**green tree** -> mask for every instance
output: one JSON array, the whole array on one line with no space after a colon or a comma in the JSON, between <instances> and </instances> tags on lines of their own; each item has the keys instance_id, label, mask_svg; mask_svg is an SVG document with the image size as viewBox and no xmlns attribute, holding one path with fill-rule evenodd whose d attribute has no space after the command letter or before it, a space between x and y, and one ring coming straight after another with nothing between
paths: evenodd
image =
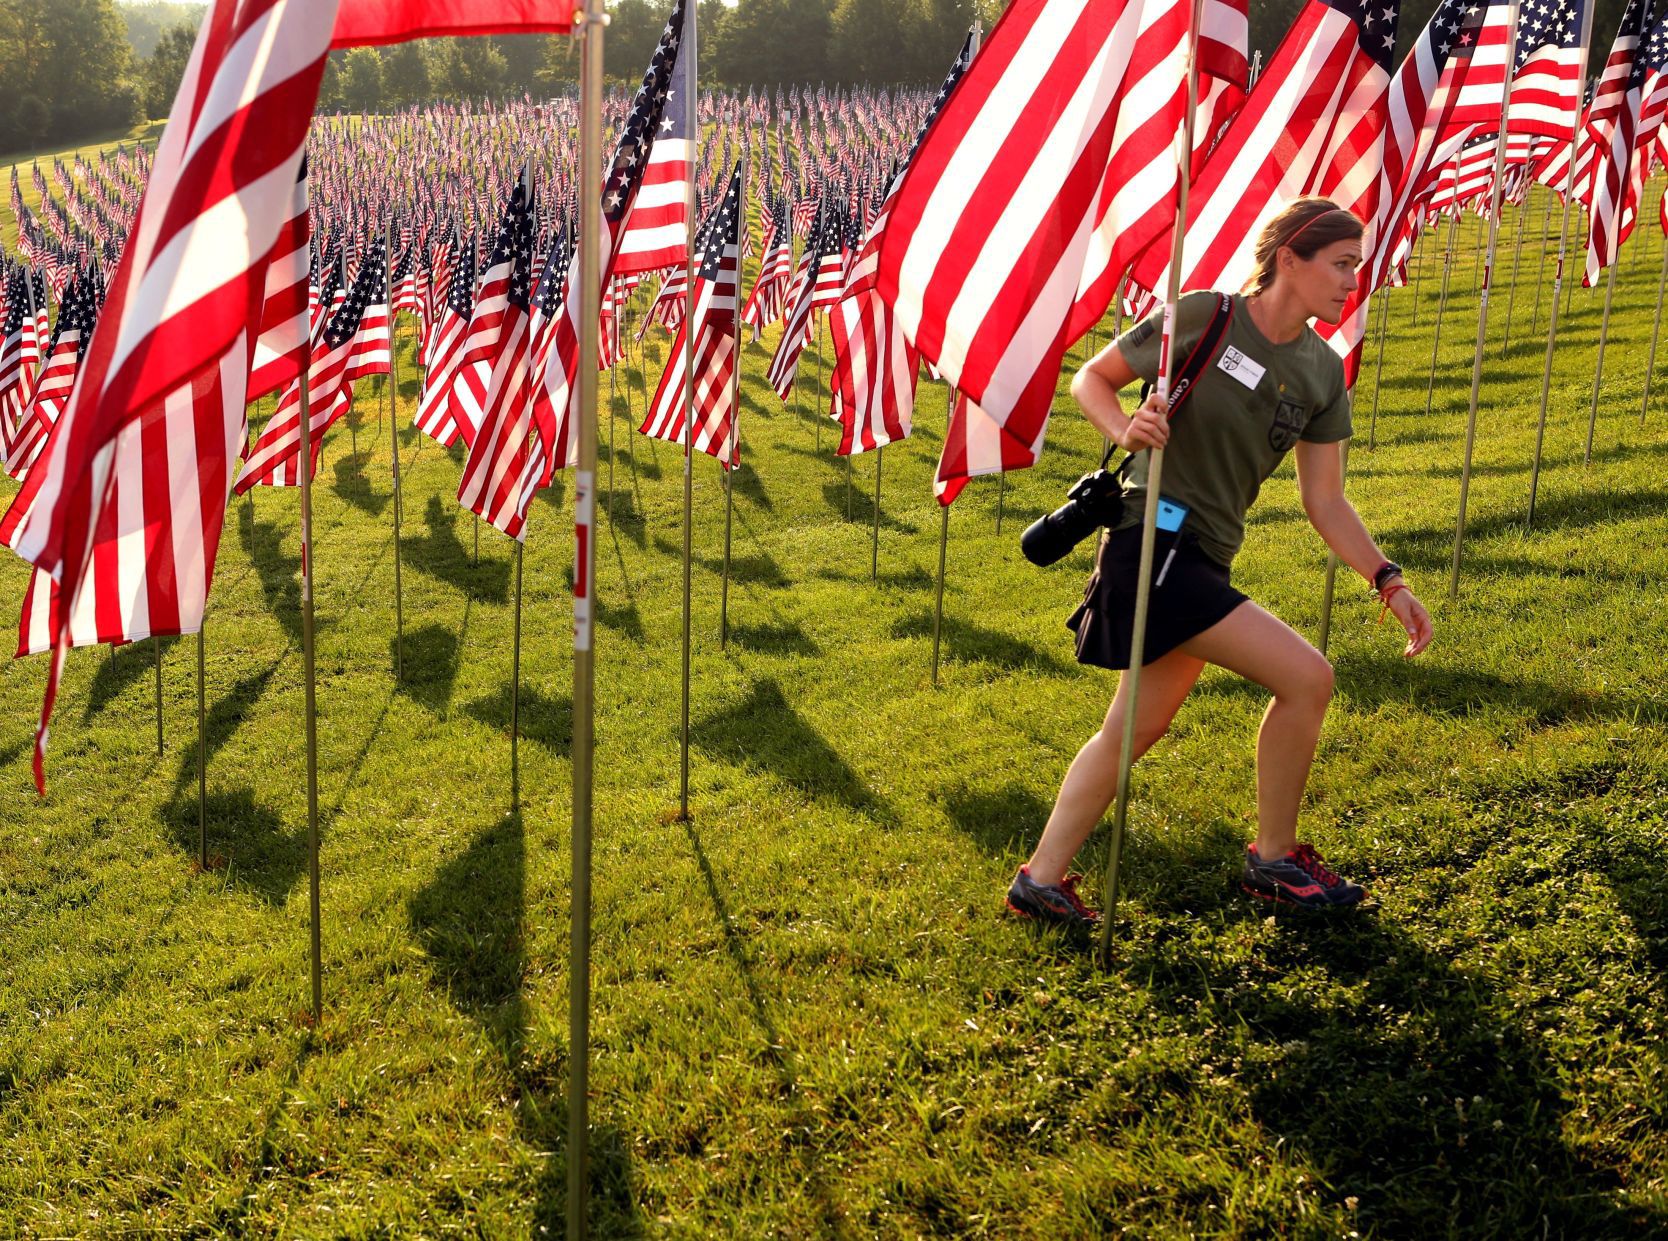
<instances>
[{"instance_id":1,"label":"green tree","mask_svg":"<svg viewBox=\"0 0 1668 1241\"><path fill-rule=\"evenodd\" d=\"M164 118L168 115L191 54L196 36L196 26L183 24L173 27L161 36L148 59L141 65L140 78L145 115L153 119Z\"/></svg>"},{"instance_id":2,"label":"green tree","mask_svg":"<svg viewBox=\"0 0 1668 1241\"><path fill-rule=\"evenodd\" d=\"M433 70L433 79L440 92L450 97L477 97L497 94L505 83L508 70L507 60L490 39L477 37L450 39L443 42Z\"/></svg>"},{"instance_id":3,"label":"green tree","mask_svg":"<svg viewBox=\"0 0 1668 1241\"><path fill-rule=\"evenodd\" d=\"M341 90L343 106L354 112L375 112L382 106L384 78L381 56L374 47L358 47L348 51L342 66Z\"/></svg>"},{"instance_id":4,"label":"green tree","mask_svg":"<svg viewBox=\"0 0 1668 1241\"><path fill-rule=\"evenodd\" d=\"M703 72L729 85L765 85L781 82L817 82L831 79L829 53L833 6L830 0L740 0L715 32L717 38L703 43Z\"/></svg>"},{"instance_id":5,"label":"green tree","mask_svg":"<svg viewBox=\"0 0 1668 1241\"><path fill-rule=\"evenodd\" d=\"M3 0L0 11L0 147L35 146L45 141L70 140L134 124L141 110L138 90L132 79L132 58L123 25L111 0ZM45 123L31 125L44 113Z\"/></svg>"},{"instance_id":6,"label":"green tree","mask_svg":"<svg viewBox=\"0 0 1668 1241\"><path fill-rule=\"evenodd\" d=\"M432 45L425 41L413 41L388 47L382 58L383 97L386 105L397 108L428 102L434 95L430 64Z\"/></svg>"}]
</instances>

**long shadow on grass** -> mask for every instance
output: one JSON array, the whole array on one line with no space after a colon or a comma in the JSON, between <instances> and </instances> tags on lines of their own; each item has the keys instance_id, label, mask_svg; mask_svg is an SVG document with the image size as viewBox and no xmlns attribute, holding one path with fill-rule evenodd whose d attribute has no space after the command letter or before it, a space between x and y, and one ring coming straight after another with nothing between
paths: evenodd
<instances>
[{"instance_id":1,"label":"long shadow on grass","mask_svg":"<svg viewBox=\"0 0 1668 1241\"><path fill-rule=\"evenodd\" d=\"M336 462L333 468L335 480L331 490L346 502L374 517L380 517L392 501L392 492L383 493L373 490L369 476L362 472L362 465L369 457L369 453L347 455Z\"/></svg>"},{"instance_id":2,"label":"long shadow on grass","mask_svg":"<svg viewBox=\"0 0 1668 1241\"><path fill-rule=\"evenodd\" d=\"M1668 1220L1660 1206L1620 1205L1615 1161L1573 1149L1563 1138L1572 1090L1568 1078L1586 1056L1587 1025L1577 1018L1577 1048L1557 1056L1536 1035L1536 1018L1525 1010L1520 988L1554 992L1528 1004L1550 1018L1569 1002L1549 946L1534 948L1510 996L1496 991L1485 968L1461 968L1379 913L1335 919L1289 916L1257 947L1252 961L1229 945L1267 911L1229 897L1221 851L1238 843L1235 830L1220 822L1205 830L1131 842L1128 893L1145 903L1157 891L1172 914L1123 950L1124 970L1145 982L1162 1022L1248 1032L1230 1043L1247 1064L1239 1079L1252 1115L1271 1142L1291 1149L1317 1174L1325 1199L1359 1201L1348 1225L1365 1235L1428 1236L1432 1219L1449 1219L1456 1203L1464 1203L1464 1235L1618 1237L1660 1235ZM1418 919L1443 918L1468 937L1497 940L1487 959L1511 948L1517 928L1496 913L1468 923L1459 903L1447 905L1441 893L1459 894L1467 873L1493 851L1512 881L1566 887L1569 868L1554 865L1526 878L1506 854L1525 850L1510 821L1495 819L1476 831L1476 837L1401 855L1399 883L1423 891ZM1197 1086L1186 1071L1134 1081L1129 1106L1185 1106ZM1576 787L1559 783L1520 800L1526 828L1543 819L1546 799L1577 795ZM1636 923L1642 935L1662 926L1659 889ZM1659 875L1663 859L1659 845L1634 860L1634 874ZM1471 822L1498 811L1502 792L1479 791ZM1654 1006L1629 1003L1630 1020L1644 1041ZM1193 897L1176 894L1177 879L1196 879ZM1216 937L1198 935L1201 920L1218 928ZM1289 1221L1268 1219L1266 1231L1284 1231Z\"/></svg>"},{"instance_id":3,"label":"long shadow on grass","mask_svg":"<svg viewBox=\"0 0 1668 1241\"><path fill-rule=\"evenodd\" d=\"M430 883L412 898L408 909L411 929L429 958L432 977L457 1009L480 1025L503 1060L508 1083L506 1098L527 1147L548 1159L538 1181L530 1233L534 1238L557 1235L566 1211L565 1165L557 1156L566 1149L566 1057L561 1051L537 1046L529 1040L530 1016L524 991L529 965L525 944L526 841L519 808L481 831L462 855L445 864ZM612 1127L593 1124L590 1141L591 1211L594 1236L641 1237L629 1143Z\"/></svg>"},{"instance_id":4,"label":"long shadow on grass","mask_svg":"<svg viewBox=\"0 0 1668 1241\"><path fill-rule=\"evenodd\" d=\"M783 1139L806 1143L806 1186L816 1206L821 1226L820 1237L842 1237L848 1235L822 1166L822 1151L816 1136L825 1127L806 1108L793 1053L772 1016L758 982L758 969L743 937L736 928L716 876L693 822L685 820L683 825L723 934L725 947L741 981L765 1047L756 1053L758 1059L769 1065L780 1081L782 1097L793 1100L793 1125Z\"/></svg>"},{"instance_id":5,"label":"long shadow on grass","mask_svg":"<svg viewBox=\"0 0 1668 1241\"><path fill-rule=\"evenodd\" d=\"M999 789L975 789L961 784L940 792L939 799L953 824L989 854L998 856L1028 851L1039 837L1052 808L1051 804L1023 785L1009 784Z\"/></svg>"},{"instance_id":6,"label":"long shadow on grass","mask_svg":"<svg viewBox=\"0 0 1668 1241\"><path fill-rule=\"evenodd\" d=\"M1655 520L1668 511L1668 488L1649 490L1601 491L1581 491L1547 496L1544 492L1537 498L1534 531L1540 533L1561 529L1584 527L1637 519ZM1485 513L1474 518L1467 516L1467 539L1483 539L1492 535L1522 529L1525 512L1514 508L1510 513ZM1402 547L1401 540L1445 546L1451 554L1454 527L1448 525L1416 527L1396 532L1397 547Z\"/></svg>"},{"instance_id":7,"label":"long shadow on grass","mask_svg":"<svg viewBox=\"0 0 1668 1241\"><path fill-rule=\"evenodd\" d=\"M548 698L536 687L523 681L519 695L518 728L521 736L556 754L567 755L572 736L572 706L570 696ZM506 682L494 693L468 703L464 709L471 717L499 731L507 738L511 720L511 686Z\"/></svg>"},{"instance_id":8,"label":"long shadow on grass","mask_svg":"<svg viewBox=\"0 0 1668 1241\"><path fill-rule=\"evenodd\" d=\"M1066 664L1038 646L963 619L946 610L941 629L944 651L952 657L965 662L986 662L1011 670L1030 668L1058 675L1069 671ZM933 630L933 611L923 609L894 623L891 635L895 638L931 638Z\"/></svg>"},{"instance_id":9,"label":"long shadow on grass","mask_svg":"<svg viewBox=\"0 0 1668 1241\"><path fill-rule=\"evenodd\" d=\"M796 621L775 625L752 625L732 624L729 633L730 642L740 648L764 654L804 656L819 656L823 649Z\"/></svg>"},{"instance_id":10,"label":"long shadow on grass","mask_svg":"<svg viewBox=\"0 0 1668 1241\"><path fill-rule=\"evenodd\" d=\"M459 666L460 637L438 623L405 633L403 645L403 679L397 683L396 689L438 715L444 715L449 707ZM390 639L390 656L392 660L392 639Z\"/></svg>"},{"instance_id":11,"label":"long shadow on grass","mask_svg":"<svg viewBox=\"0 0 1668 1241\"><path fill-rule=\"evenodd\" d=\"M287 825L279 811L257 800L254 790L248 786L231 789L210 789L205 802L204 828L210 856L224 856L230 885L251 892L273 905L284 905L307 866L307 825L304 817ZM164 805L160 814L173 843L183 853L195 859L199 849L199 806L194 781Z\"/></svg>"},{"instance_id":12,"label":"long shadow on grass","mask_svg":"<svg viewBox=\"0 0 1668 1241\"><path fill-rule=\"evenodd\" d=\"M259 520L249 503L241 503L236 506L239 538L242 547L260 580L265 606L289 637L291 643L299 647L301 638L299 570L301 563L298 543L294 555L290 554L276 522Z\"/></svg>"},{"instance_id":13,"label":"long shadow on grass","mask_svg":"<svg viewBox=\"0 0 1668 1241\"><path fill-rule=\"evenodd\" d=\"M98 652L99 660L83 715L83 723L88 722L113 700L135 683L148 675L153 675L154 655L150 641L141 641Z\"/></svg>"},{"instance_id":14,"label":"long shadow on grass","mask_svg":"<svg viewBox=\"0 0 1668 1241\"><path fill-rule=\"evenodd\" d=\"M288 656L286 652L265 669L239 680L205 711L203 728L205 754L210 762L247 720L252 710L261 699L276 672ZM182 752L175 777L174 790L176 795L196 781L198 756L196 744L188 744Z\"/></svg>"},{"instance_id":15,"label":"long shadow on grass","mask_svg":"<svg viewBox=\"0 0 1668 1241\"><path fill-rule=\"evenodd\" d=\"M872 528L874 521L874 510L871 475L869 479L870 490L865 490L862 478L852 477L850 489L850 521L866 528ZM823 497L829 508L844 518L847 512L847 482L843 480L825 483L822 488ZM885 498L883 493L880 525L883 529L911 534L918 533L919 528L913 523L893 517L886 511Z\"/></svg>"},{"instance_id":16,"label":"long shadow on grass","mask_svg":"<svg viewBox=\"0 0 1668 1241\"><path fill-rule=\"evenodd\" d=\"M473 542L465 543L457 533L457 523L466 520L459 516L448 517L438 496L431 496L427 501L424 518L428 534L417 536L408 535L401 541L405 563L454 587L473 600L501 604L508 601L512 564L497 533L489 528L479 564L472 564Z\"/></svg>"},{"instance_id":17,"label":"long shadow on grass","mask_svg":"<svg viewBox=\"0 0 1668 1241\"><path fill-rule=\"evenodd\" d=\"M731 764L768 773L813 798L834 800L878 822L891 823L896 817L892 806L873 792L818 732L795 711L773 678L755 682L746 700L698 721L690 730L695 746Z\"/></svg>"}]
</instances>

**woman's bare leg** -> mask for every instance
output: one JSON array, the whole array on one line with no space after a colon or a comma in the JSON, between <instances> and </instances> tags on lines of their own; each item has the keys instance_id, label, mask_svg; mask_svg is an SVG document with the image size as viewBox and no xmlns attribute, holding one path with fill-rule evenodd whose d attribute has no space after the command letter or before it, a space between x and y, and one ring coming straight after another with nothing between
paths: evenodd
<instances>
[{"instance_id":1,"label":"woman's bare leg","mask_svg":"<svg viewBox=\"0 0 1668 1241\"><path fill-rule=\"evenodd\" d=\"M1031 877L1040 884L1059 884L1070 864L1117 794L1118 761L1128 704L1128 673L1122 675L1102 728L1085 743L1071 765L1042 836L1028 864ZM1175 649L1141 669L1134 754L1137 759L1162 737L1203 667L1205 660Z\"/></svg>"},{"instance_id":2,"label":"woman's bare leg","mask_svg":"<svg viewBox=\"0 0 1668 1241\"><path fill-rule=\"evenodd\" d=\"M1258 854L1268 860L1290 852L1296 842L1298 810L1334 685L1333 669L1326 659L1297 632L1254 603L1245 602L1226 618L1178 648L1192 657L1231 670L1269 689L1275 695L1264 716L1257 743Z\"/></svg>"}]
</instances>

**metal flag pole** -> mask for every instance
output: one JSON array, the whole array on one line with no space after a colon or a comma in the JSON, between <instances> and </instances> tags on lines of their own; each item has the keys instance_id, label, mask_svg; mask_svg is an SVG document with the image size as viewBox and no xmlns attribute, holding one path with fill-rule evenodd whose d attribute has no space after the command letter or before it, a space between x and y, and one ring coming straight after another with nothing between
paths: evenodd
<instances>
[{"instance_id":1,"label":"metal flag pole","mask_svg":"<svg viewBox=\"0 0 1668 1241\"><path fill-rule=\"evenodd\" d=\"M590 921L594 755L594 499L597 447L595 366L580 363L576 384L578 445L575 478L574 640L572 765L573 805L571 856L568 1083L566 1146L566 1241L585 1241L588 1231ZM600 260L602 156L603 32L609 21L602 0L586 0L575 15L582 39L580 152L577 182L580 186L580 242L573 256L581 291L579 359L597 356L601 284Z\"/></svg>"},{"instance_id":2,"label":"metal flag pole","mask_svg":"<svg viewBox=\"0 0 1668 1241\"><path fill-rule=\"evenodd\" d=\"M1340 561L1336 553L1329 550L1325 574L1321 616L1317 647L1322 655L1327 654L1335 598L1336 576ZM1341 474L1347 475L1348 459L1351 445L1349 440L1345 440L1342 445L1340 466Z\"/></svg>"},{"instance_id":3,"label":"metal flag pole","mask_svg":"<svg viewBox=\"0 0 1668 1241\"><path fill-rule=\"evenodd\" d=\"M515 545L515 591L513 621L511 700L511 772L512 810L519 810L519 692L520 680L523 579L523 541L518 538Z\"/></svg>"},{"instance_id":4,"label":"metal flag pole","mask_svg":"<svg viewBox=\"0 0 1668 1241\"><path fill-rule=\"evenodd\" d=\"M1545 206L1541 230L1539 236L1539 256L1537 260L1536 296L1532 316L1530 331L1532 335L1538 327L1538 315L1544 281L1544 268L1546 253L1546 245L1550 229L1551 214L1556 195L1549 187L1544 194Z\"/></svg>"},{"instance_id":5,"label":"metal flag pole","mask_svg":"<svg viewBox=\"0 0 1668 1241\"><path fill-rule=\"evenodd\" d=\"M616 374L619 363L619 334L617 325L620 308L615 306L614 349L615 356L609 368L610 390L608 409L608 444L609 448L607 513L611 525L614 517L613 508L614 493L615 425Z\"/></svg>"},{"instance_id":6,"label":"metal flag pole","mask_svg":"<svg viewBox=\"0 0 1668 1241\"><path fill-rule=\"evenodd\" d=\"M1665 244L1650 346L1649 357L1644 382L1644 392L1641 410L1640 427L1644 427L1649 406L1661 321L1665 289L1668 289L1668 244Z\"/></svg>"},{"instance_id":7,"label":"metal flag pole","mask_svg":"<svg viewBox=\"0 0 1668 1241\"><path fill-rule=\"evenodd\" d=\"M402 495L397 414L398 377L397 366L397 315L394 309L391 279L392 261L392 222L386 228L386 277L385 290L388 300L390 329L389 416L392 455L394 568L396 625L395 658L396 681L403 681L403 590L401 572L401 543Z\"/></svg>"},{"instance_id":8,"label":"metal flag pole","mask_svg":"<svg viewBox=\"0 0 1668 1241\"><path fill-rule=\"evenodd\" d=\"M721 589L720 650L727 650L728 620L727 602L731 571L733 504L733 467L722 470L725 495L725 521ZM740 378L743 350L740 315L732 315L734 361L731 380L732 426L732 458L739 466L739 418L741 410ZM741 158L737 209L738 220L737 267L738 291L741 276L743 242L748 236L746 184L748 172L748 148L744 146Z\"/></svg>"},{"instance_id":9,"label":"metal flag pole","mask_svg":"<svg viewBox=\"0 0 1668 1241\"><path fill-rule=\"evenodd\" d=\"M941 523L933 627L932 684L936 687L939 683L939 672L944 589L947 552L947 540L949 504L941 504Z\"/></svg>"},{"instance_id":10,"label":"metal flag pole","mask_svg":"<svg viewBox=\"0 0 1668 1241\"><path fill-rule=\"evenodd\" d=\"M846 463L845 476L846 508L845 518L849 523L852 519L853 468L852 459L852 454L848 453L845 459Z\"/></svg>"},{"instance_id":11,"label":"metal flag pole","mask_svg":"<svg viewBox=\"0 0 1668 1241\"><path fill-rule=\"evenodd\" d=\"M1000 536L1003 520L1005 496L1005 471L999 474L999 486L995 525L995 532Z\"/></svg>"},{"instance_id":12,"label":"metal flag pole","mask_svg":"<svg viewBox=\"0 0 1668 1241\"><path fill-rule=\"evenodd\" d=\"M1604 303L1588 422L1584 447L1583 463L1584 467L1590 464L1591 454L1596 424L1596 418L1611 311L1619 258L1619 252L1609 264Z\"/></svg>"},{"instance_id":13,"label":"metal flag pole","mask_svg":"<svg viewBox=\"0 0 1668 1241\"><path fill-rule=\"evenodd\" d=\"M312 548L311 478L313 461L310 398L310 358L303 356L299 372L300 421L302 430L299 463L301 523L301 592L303 667L305 691L304 719L308 818L308 851L312 1022L315 1026L322 1020L322 990L320 902L314 618L314 569Z\"/></svg>"},{"instance_id":14,"label":"metal flag pole","mask_svg":"<svg viewBox=\"0 0 1668 1241\"><path fill-rule=\"evenodd\" d=\"M1508 290L1508 303L1504 324L1501 357L1505 357L1508 351L1515 301L1515 293L1519 273L1522 249L1529 208L1527 194L1520 207L1517 218L1511 281Z\"/></svg>"},{"instance_id":15,"label":"metal flag pole","mask_svg":"<svg viewBox=\"0 0 1668 1241\"><path fill-rule=\"evenodd\" d=\"M817 363L817 388L821 387L823 336L824 318L818 316ZM822 419L816 412L816 393L813 392L812 413L816 431L816 451L820 454L820 442ZM816 276L814 270L809 276L814 290Z\"/></svg>"},{"instance_id":16,"label":"metal flag pole","mask_svg":"<svg viewBox=\"0 0 1668 1241\"><path fill-rule=\"evenodd\" d=\"M155 713L158 757L164 754L162 674L162 660L160 644L160 637L152 636L152 641L155 678Z\"/></svg>"},{"instance_id":17,"label":"metal flag pole","mask_svg":"<svg viewBox=\"0 0 1668 1241\"><path fill-rule=\"evenodd\" d=\"M881 518L881 474L884 445L879 445L876 450L875 488L871 556L871 583L878 582L878 540Z\"/></svg>"},{"instance_id":18,"label":"metal flag pole","mask_svg":"<svg viewBox=\"0 0 1668 1241\"><path fill-rule=\"evenodd\" d=\"M683 410L684 430L682 564L681 699L679 820L689 819L690 709L692 602L692 516L694 430L694 349L696 216L695 171L691 165L686 190L686 240L684 334L684 391ZM686 9L686 28L679 57L689 56L689 84L698 92L697 36L694 2ZM697 111L693 99L690 103L690 118L697 129L690 141L699 143Z\"/></svg>"},{"instance_id":19,"label":"metal flag pole","mask_svg":"<svg viewBox=\"0 0 1668 1241\"><path fill-rule=\"evenodd\" d=\"M1582 110L1579 106L1571 126L1559 242L1552 293L1546 348L1544 356L1540 403L1531 473L1531 484L1525 523L1525 529L1532 528L1547 416L1553 359L1559 316L1559 293L1562 288L1570 222L1575 197L1574 188L1577 148L1582 129ZM1583 4L1577 82L1586 83L1589 58L1593 4Z\"/></svg>"},{"instance_id":20,"label":"metal flag pole","mask_svg":"<svg viewBox=\"0 0 1668 1241\"><path fill-rule=\"evenodd\" d=\"M1370 419L1368 449L1371 453L1376 447L1376 422L1382 388L1382 376L1383 360L1389 312L1388 301L1390 286L1386 285L1377 293L1381 300L1381 306L1373 402Z\"/></svg>"},{"instance_id":21,"label":"metal flag pole","mask_svg":"<svg viewBox=\"0 0 1668 1241\"><path fill-rule=\"evenodd\" d=\"M1410 327L1416 327L1419 304L1419 289L1425 264L1428 257L1428 244L1432 231L1428 224L1421 223L1410 263L1412 270L1412 294ZM1425 213L1421 208L1418 216L1423 217Z\"/></svg>"},{"instance_id":22,"label":"metal flag pole","mask_svg":"<svg viewBox=\"0 0 1668 1241\"><path fill-rule=\"evenodd\" d=\"M208 859L206 839L206 767L205 650L204 627L201 623L196 636L197 658L197 769L199 790L198 813L199 839L199 867L205 871L208 866Z\"/></svg>"},{"instance_id":23,"label":"metal flag pole","mask_svg":"<svg viewBox=\"0 0 1668 1241\"><path fill-rule=\"evenodd\" d=\"M1478 325L1475 345L1449 593L1450 602L1457 602L1470 480L1472 470L1483 361L1485 352L1490 289L1497 246L1506 146L1504 139L1497 141L1490 193L1488 233L1478 311ZM1519 0L1510 0L1507 21L1507 64L1514 64L1520 8ZM1502 101L1499 134L1506 135L1510 91Z\"/></svg>"},{"instance_id":24,"label":"metal flag pole","mask_svg":"<svg viewBox=\"0 0 1668 1241\"><path fill-rule=\"evenodd\" d=\"M1449 289L1451 268L1459 214L1457 205L1449 216L1449 228L1443 255L1442 282L1438 309L1434 327L1432 351L1429 372L1425 413L1427 418L1431 412L1435 373L1439 354L1441 330Z\"/></svg>"},{"instance_id":25,"label":"metal flag pole","mask_svg":"<svg viewBox=\"0 0 1668 1241\"><path fill-rule=\"evenodd\" d=\"M1129 787L1134 755L1140 671L1143 662L1164 451L1161 446L1148 449L1149 457L1138 576L1128 670L1130 692L1119 757L1117 795L1104 888L1104 905L1098 957L1103 968L1109 967L1111 956L1111 927L1115 920L1122 851L1130 797ZM1179 295L1190 178L1190 161L1198 93L1197 47L1203 0L1191 0L1187 35L1186 110L1176 135L1176 213L1163 318L1156 391L1161 404L1169 401L1171 350L1176 305Z\"/></svg>"}]
</instances>

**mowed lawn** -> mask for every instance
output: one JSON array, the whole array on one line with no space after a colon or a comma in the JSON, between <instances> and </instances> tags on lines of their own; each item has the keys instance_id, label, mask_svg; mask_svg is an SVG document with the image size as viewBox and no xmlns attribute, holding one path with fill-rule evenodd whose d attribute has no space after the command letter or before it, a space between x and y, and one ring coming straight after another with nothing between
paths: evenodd
<instances>
[{"instance_id":1,"label":"mowed lawn","mask_svg":"<svg viewBox=\"0 0 1668 1241\"><path fill-rule=\"evenodd\" d=\"M939 519L930 480L945 428L945 387L922 381L916 435L883 456L877 581L869 578L876 459L837 460L824 386L784 409L762 378L774 332L747 351L726 649L718 641L725 498L713 461L695 462L691 821L678 822L681 454L632 434L645 394L635 366L604 431L597 700L592 1211L598 1237L1641 1236L1668 1231L1668 676L1668 392L1639 418L1663 240L1648 220L1622 259L1590 465L1582 462L1604 290L1577 290L1560 329L1534 528L1525 527L1550 289L1535 311L1540 196L1517 282L1511 349L1500 348L1513 231L1502 237L1458 601L1447 598L1476 316L1477 222L1462 224L1429 414L1424 411L1440 280L1439 246L1426 248L1419 290L1395 290L1371 452L1372 351L1359 387L1349 493L1436 617L1436 642L1412 663L1353 575L1341 573L1329 649L1339 680L1303 813L1303 834L1378 895L1377 911L1328 921L1270 916L1233 882L1254 815L1253 745L1266 693L1212 669L1137 774L1114 968L1102 973L1082 942L1013 924L1001 911L1004 886L1037 837L1067 763L1105 711L1113 676L1075 665L1063 621L1081 595L1089 548L1045 572L1020 558L1017 534L1098 457L1099 441L1062 392L1042 463L1008 482L976 481L950 512L940 685L930 680ZM196 641L163 642L160 756L151 646L72 652L52 734L46 800L35 799L28 758L46 667L34 657L0 671L0 1235L558 1236L565 1206L571 705L571 478L535 502L525 556L519 805L512 804L509 733L514 572L510 543L456 506L460 460L408 429L419 386L402 322L404 681L395 679L390 424L373 383L327 442L315 494L325 1019L308 1029L308 904L296 493L266 490L229 508L206 629L208 871L197 868ZM1318 632L1326 550L1304 521L1288 462L1255 508L1235 581L1307 635ZM9 624L28 575L4 556L0 585ZM651 328L646 385L653 391L666 338ZM1082 858L1098 890L1104 832Z\"/></svg>"}]
</instances>

